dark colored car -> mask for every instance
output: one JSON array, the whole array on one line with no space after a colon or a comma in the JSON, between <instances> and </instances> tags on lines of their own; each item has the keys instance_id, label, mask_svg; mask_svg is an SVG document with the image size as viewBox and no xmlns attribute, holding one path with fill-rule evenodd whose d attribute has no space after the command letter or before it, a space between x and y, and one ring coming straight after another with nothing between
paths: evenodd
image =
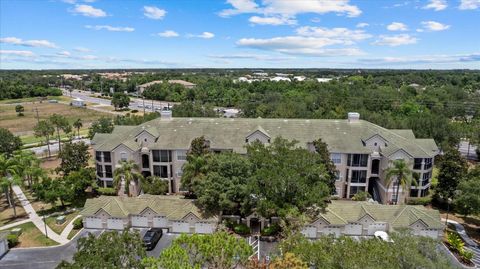
<instances>
[{"instance_id":1,"label":"dark colored car","mask_svg":"<svg viewBox=\"0 0 480 269\"><path fill-rule=\"evenodd\" d=\"M148 251L149 251L155 248L156 245L161 238L163 234L163 233L162 229L158 228L152 228L147 231L143 238L144 245Z\"/></svg>"}]
</instances>

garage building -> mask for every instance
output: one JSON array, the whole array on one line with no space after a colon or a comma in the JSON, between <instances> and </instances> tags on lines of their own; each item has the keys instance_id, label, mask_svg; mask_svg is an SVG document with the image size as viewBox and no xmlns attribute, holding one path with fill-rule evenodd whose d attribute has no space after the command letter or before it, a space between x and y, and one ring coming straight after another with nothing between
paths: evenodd
<instances>
[{"instance_id":1,"label":"garage building","mask_svg":"<svg viewBox=\"0 0 480 269\"><path fill-rule=\"evenodd\" d=\"M102 196L87 200L84 208L81 213L84 217L84 228L97 229L122 230L130 227L145 228L149 228L153 227L167 229L171 232L176 233L214 233L218 222L217 216L205 216L194 203L195 200L187 199L180 196L142 195L137 197Z\"/></svg>"},{"instance_id":2,"label":"garage building","mask_svg":"<svg viewBox=\"0 0 480 269\"><path fill-rule=\"evenodd\" d=\"M0 232L0 258L2 258L5 253L9 250L7 237L9 233L10 232Z\"/></svg>"},{"instance_id":3,"label":"garage building","mask_svg":"<svg viewBox=\"0 0 480 269\"><path fill-rule=\"evenodd\" d=\"M333 200L327 207L324 212L320 213L314 221L305 226L302 232L306 237L312 238L316 238L327 234L357 236L372 236L377 231L391 232L398 229L409 228L414 235L426 236L436 239L442 237L444 227L438 210L428 209L423 206L403 205L385 205L374 202L359 202L343 200Z\"/></svg>"}]
</instances>

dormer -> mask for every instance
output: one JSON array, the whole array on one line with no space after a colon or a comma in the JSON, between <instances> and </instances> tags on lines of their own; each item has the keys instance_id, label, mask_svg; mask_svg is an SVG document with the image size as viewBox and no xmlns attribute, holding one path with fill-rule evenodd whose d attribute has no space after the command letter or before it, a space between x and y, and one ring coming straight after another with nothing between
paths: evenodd
<instances>
[{"instance_id":1,"label":"dormer","mask_svg":"<svg viewBox=\"0 0 480 269\"><path fill-rule=\"evenodd\" d=\"M262 144L266 144L271 142L271 138L269 134L260 126L256 126L258 127L252 132L248 135L246 136L245 141L247 143L251 143L255 141L258 141L262 143Z\"/></svg>"},{"instance_id":2,"label":"dormer","mask_svg":"<svg viewBox=\"0 0 480 269\"><path fill-rule=\"evenodd\" d=\"M142 127L142 129L135 137L135 141L139 144L145 146L155 143L158 137L158 134L155 129L154 131L152 128L148 128Z\"/></svg>"},{"instance_id":3,"label":"dormer","mask_svg":"<svg viewBox=\"0 0 480 269\"><path fill-rule=\"evenodd\" d=\"M378 152L380 148L384 148L388 146L388 140L386 139L382 136L378 134L375 134L362 140L365 146L370 148Z\"/></svg>"}]
</instances>

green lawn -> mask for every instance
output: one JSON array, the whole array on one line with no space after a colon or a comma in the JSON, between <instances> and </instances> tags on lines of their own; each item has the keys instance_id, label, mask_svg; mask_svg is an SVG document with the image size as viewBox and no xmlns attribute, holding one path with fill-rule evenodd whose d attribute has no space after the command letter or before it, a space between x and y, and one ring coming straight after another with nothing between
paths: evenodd
<instances>
[{"instance_id":1,"label":"green lawn","mask_svg":"<svg viewBox=\"0 0 480 269\"><path fill-rule=\"evenodd\" d=\"M0 100L0 104L12 104L28 102L37 102L40 100L39 97L29 97L25 98L17 99L12 99ZM62 96L46 96L47 100L55 100L68 102L72 99L70 97ZM43 102L49 102L47 101L43 100L45 101Z\"/></svg>"},{"instance_id":2,"label":"green lawn","mask_svg":"<svg viewBox=\"0 0 480 269\"><path fill-rule=\"evenodd\" d=\"M43 137L36 137L33 135L27 135L23 136L20 136L21 139L24 145L26 144L37 143L41 143L45 141L45 138ZM83 136L87 135L88 133L88 128L82 128L84 129L80 129L80 135ZM62 141L67 141L68 137L68 135L62 133L61 136ZM55 136L51 138L53 139L51 140L56 140L56 136ZM77 134L77 130L75 130L75 137Z\"/></svg>"},{"instance_id":3,"label":"green lawn","mask_svg":"<svg viewBox=\"0 0 480 269\"><path fill-rule=\"evenodd\" d=\"M23 224L13 227L16 228L21 228L22 232L19 238L19 244L15 247L38 247L51 246L58 245L58 243L48 238L43 234L40 231L31 221L27 223Z\"/></svg>"},{"instance_id":4,"label":"green lawn","mask_svg":"<svg viewBox=\"0 0 480 269\"><path fill-rule=\"evenodd\" d=\"M66 220L62 225L57 225L56 223L56 219L58 216L52 217L54 216L46 218L46 222L49 227L55 232L58 234L62 234L61 233L72 219L76 217L79 213L80 212L76 211L66 215L65 214Z\"/></svg>"},{"instance_id":5,"label":"green lawn","mask_svg":"<svg viewBox=\"0 0 480 269\"><path fill-rule=\"evenodd\" d=\"M81 229L72 229L68 236L67 235L67 239L69 239L69 240L73 238Z\"/></svg>"}]
</instances>

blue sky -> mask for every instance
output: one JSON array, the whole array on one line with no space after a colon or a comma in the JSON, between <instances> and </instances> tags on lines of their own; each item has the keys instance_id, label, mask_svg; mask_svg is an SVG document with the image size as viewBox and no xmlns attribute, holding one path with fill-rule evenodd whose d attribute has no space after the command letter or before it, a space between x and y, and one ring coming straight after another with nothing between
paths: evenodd
<instances>
[{"instance_id":1,"label":"blue sky","mask_svg":"<svg viewBox=\"0 0 480 269\"><path fill-rule=\"evenodd\" d=\"M137 0L0 0L0 69L125 68L198 68L204 67L233 68L277 67L282 68L387 68L444 69L461 68L480 69L480 0L419 0L391 1L369 0L159 0L142 1Z\"/></svg>"}]
</instances>

